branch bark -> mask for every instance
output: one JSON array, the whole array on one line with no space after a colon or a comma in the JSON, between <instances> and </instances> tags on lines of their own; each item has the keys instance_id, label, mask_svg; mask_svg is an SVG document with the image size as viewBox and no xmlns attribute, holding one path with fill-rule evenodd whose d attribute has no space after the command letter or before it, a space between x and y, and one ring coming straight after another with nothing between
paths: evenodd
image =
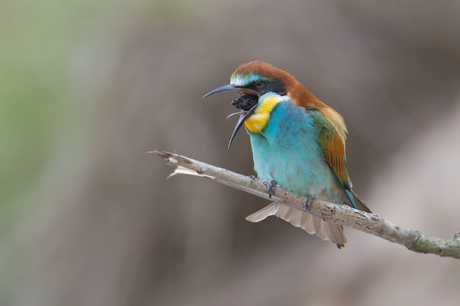
<instances>
[{"instance_id":1,"label":"branch bark","mask_svg":"<svg viewBox=\"0 0 460 306\"><path fill-rule=\"evenodd\" d=\"M407 229L402 228L376 215L354 209L347 205L336 204L325 201L314 199L309 213L321 217L324 221L329 221L372 234L392 242L406 246L409 250L420 253L428 253L446 257L451 257L460 259L460 232L455 234L451 240L446 240L434 237L417 230ZM267 193L268 182L252 177L246 176L221 168L217 167L171 152L155 150L147 153L153 153L161 157L170 165L177 168L170 176L177 174L182 174L193 175L211 179L220 183L252 194L263 198L270 199ZM292 193L276 185L271 200L283 199L289 202L288 205L303 211L302 205L306 202L306 198L296 196Z\"/></svg>"}]
</instances>

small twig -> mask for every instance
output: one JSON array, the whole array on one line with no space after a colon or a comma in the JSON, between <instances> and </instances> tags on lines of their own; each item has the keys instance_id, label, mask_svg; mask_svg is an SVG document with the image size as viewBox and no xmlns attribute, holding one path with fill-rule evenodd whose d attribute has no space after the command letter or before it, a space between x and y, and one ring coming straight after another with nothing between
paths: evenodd
<instances>
[{"instance_id":1,"label":"small twig","mask_svg":"<svg viewBox=\"0 0 460 306\"><path fill-rule=\"evenodd\" d=\"M410 250L421 253L428 253L460 259L460 233L456 233L451 240L446 240L434 237L417 230L404 229L390 222L385 220L377 215L354 209L346 205L336 204L316 199L312 203L309 213L321 217L324 221L329 221L365 232L405 246ZM173 174L186 174L199 176L209 178L223 184L255 195L263 198L270 199L266 192L269 182L260 180L254 177L250 177L235 173L231 171L188 158L175 153L154 150L150 152L156 154L164 159L169 165L177 167ZM271 200L282 199L288 201L286 204L300 210L303 210L302 206L305 202L306 198L296 196L292 193L278 186L273 189L273 195Z\"/></svg>"}]
</instances>

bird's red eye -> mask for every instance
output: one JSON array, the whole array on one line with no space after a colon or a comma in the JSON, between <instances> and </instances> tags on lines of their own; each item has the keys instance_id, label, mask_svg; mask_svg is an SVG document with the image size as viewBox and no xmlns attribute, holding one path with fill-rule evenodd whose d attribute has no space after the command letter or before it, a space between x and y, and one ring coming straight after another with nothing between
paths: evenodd
<instances>
[{"instance_id":1,"label":"bird's red eye","mask_svg":"<svg viewBox=\"0 0 460 306\"><path fill-rule=\"evenodd\" d=\"M260 89L264 87L264 82L259 80L255 82L255 84L258 89Z\"/></svg>"}]
</instances>

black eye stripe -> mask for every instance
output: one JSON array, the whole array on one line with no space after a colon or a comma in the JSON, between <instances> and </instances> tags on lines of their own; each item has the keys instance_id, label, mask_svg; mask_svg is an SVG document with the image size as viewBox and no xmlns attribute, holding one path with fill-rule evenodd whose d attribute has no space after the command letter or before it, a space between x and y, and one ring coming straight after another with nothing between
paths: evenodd
<instances>
[{"instance_id":1,"label":"black eye stripe","mask_svg":"<svg viewBox=\"0 0 460 306\"><path fill-rule=\"evenodd\" d=\"M264 89L265 93L268 92L274 92L280 95L286 95L287 93L285 85L281 80L276 80L278 81L268 82L267 82Z\"/></svg>"},{"instance_id":2,"label":"black eye stripe","mask_svg":"<svg viewBox=\"0 0 460 306\"><path fill-rule=\"evenodd\" d=\"M286 86L285 88L285 83L280 80L274 81L265 81L257 80L246 86L245 87L245 88L250 89L258 93L259 95L260 96L268 92L274 92L280 95L286 95L287 93ZM258 82L262 82L263 86L258 88L257 84Z\"/></svg>"}]
</instances>

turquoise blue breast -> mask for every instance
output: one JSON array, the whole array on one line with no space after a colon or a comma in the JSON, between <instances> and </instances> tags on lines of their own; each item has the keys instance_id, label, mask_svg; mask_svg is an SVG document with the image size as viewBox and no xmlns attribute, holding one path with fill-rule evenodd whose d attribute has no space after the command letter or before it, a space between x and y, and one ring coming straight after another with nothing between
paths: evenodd
<instances>
[{"instance_id":1,"label":"turquoise blue breast","mask_svg":"<svg viewBox=\"0 0 460 306\"><path fill-rule=\"evenodd\" d=\"M266 180L274 180L282 187L302 196L310 196L337 203L342 203L346 196L328 165L323 152L319 144L317 131L313 125L314 115L315 110L307 110L293 105L292 101L281 101L272 112L267 126L259 135L247 131L250 136L253 153L254 165L255 170L260 178Z\"/></svg>"}]
</instances>

